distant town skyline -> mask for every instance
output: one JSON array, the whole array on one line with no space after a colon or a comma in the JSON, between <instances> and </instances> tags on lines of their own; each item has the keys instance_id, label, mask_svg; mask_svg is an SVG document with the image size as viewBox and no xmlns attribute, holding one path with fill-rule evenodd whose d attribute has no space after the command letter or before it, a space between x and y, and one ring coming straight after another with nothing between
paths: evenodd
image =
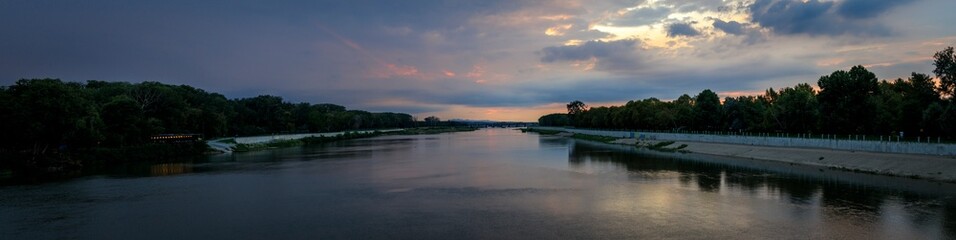
<instances>
[{"instance_id":1,"label":"distant town skyline","mask_svg":"<svg viewBox=\"0 0 956 240\"><path fill-rule=\"evenodd\" d=\"M618 104L631 100L648 98L673 99L685 93L692 96L704 89L714 90L720 97L759 94L768 88L790 87L802 82L814 85L820 76L861 64L882 79L906 78L912 72L932 74L932 54L956 43L955 0L848 0L826 1L751 0L743 1L700 0L592 1L567 0L547 1L231 1L81 1L13 0L0 2L0 85L10 85L20 78L59 78L66 81L155 81L171 84L186 84L235 98L272 94L293 102L334 103L357 109L409 113L421 118L432 115L445 119L481 119L507 121L534 121L543 114L563 111L568 101L579 100L591 105Z\"/></svg>"}]
</instances>

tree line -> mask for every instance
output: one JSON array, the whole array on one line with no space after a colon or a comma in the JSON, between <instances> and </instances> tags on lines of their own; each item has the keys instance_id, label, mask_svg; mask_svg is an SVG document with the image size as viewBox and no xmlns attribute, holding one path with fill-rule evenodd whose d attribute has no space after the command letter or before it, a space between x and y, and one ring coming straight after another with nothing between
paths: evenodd
<instances>
[{"instance_id":1,"label":"tree line","mask_svg":"<svg viewBox=\"0 0 956 240\"><path fill-rule=\"evenodd\" d=\"M350 110L335 104L290 103L277 96L263 95L250 98L228 99L222 95L185 85L171 85L154 82L131 83L123 82L89 81L85 83L65 82L58 79L23 79L10 86L0 87L0 133L0 168L38 167L73 157L77 153L99 148L120 148L150 144L150 135L176 133L200 134L206 138L301 132L319 132L361 129L414 127L417 123L411 115L403 113L374 113L358 110Z\"/></svg>"},{"instance_id":2,"label":"tree line","mask_svg":"<svg viewBox=\"0 0 956 240\"><path fill-rule=\"evenodd\" d=\"M588 108L583 102L573 101L567 105L568 113L549 114L539 118L539 124L545 126L571 126L583 128L629 129L680 131L688 130L707 131L807 133L888 135L902 132L908 136L927 136L956 137L956 100L953 96L956 89L956 55L950 46L934 55L935 74L939 84L929 75L914 72L906 79L878 80L876 75L862 66L854 66L849 71L839 70L819 78L817 82L818 90L805 83L779 90L767 89L762 95L725 97L722 102L716 93L708 89L692 97L685 94L672 101L664 101L654 98L630 101L623 106L597 107Z\"/></svg>"}]
</instances>

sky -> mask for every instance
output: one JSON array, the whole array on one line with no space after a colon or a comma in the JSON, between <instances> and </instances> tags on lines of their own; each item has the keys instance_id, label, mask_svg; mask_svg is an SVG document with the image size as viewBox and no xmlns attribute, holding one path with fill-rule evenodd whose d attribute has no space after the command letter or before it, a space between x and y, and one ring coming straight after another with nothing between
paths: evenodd
<instances>
[{"instance_id":1,"label":"sky","mask_svg":"<svg viewBox=\"0 0 956 240\"><path fill-rule=\"evenodd\" d=\"M654 97L665 100L710 89L722 97L759 94L768 88L777 89L803 83L815 85L820 76L862 64L882 79L904 78L914 72L932 74L932 55L948 46L956 46L955 0L617 0L601 1L583 0L379 1L369 0L329 1L164 0L160 1L100 0L87 1L0 0L0 85L8 86L23 78L52 78L80 82L92 80L186 84L237 99L266 94L280 96L291 102L332 103L369 111L410 113L420 119L432 115L445 119L534 121L543 114L565 111L565 104L576 99L591 105L620 105L628 101Z\"/></svg>"}]
</instances>

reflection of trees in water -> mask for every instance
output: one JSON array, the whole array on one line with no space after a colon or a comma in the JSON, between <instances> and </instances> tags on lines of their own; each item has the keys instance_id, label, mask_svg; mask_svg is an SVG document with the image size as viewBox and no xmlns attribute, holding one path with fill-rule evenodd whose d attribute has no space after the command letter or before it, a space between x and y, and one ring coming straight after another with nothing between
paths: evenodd
<instances>
[{"instance_id":1,"label":"reflection of trees in water","mask_svg":"<svg viewBox=\"0 0 956 240\"><path fill-rule=\"evenodd\" d=\"M371 156L374 153L380 153L402 151L415 147L415 144L425 144L427 145L440 144L437 138L388 138L384 139L360 139L327 143L316 147L307 149L306 159L350 158L362 158Z\"/></svg>"},{"instance_id":2,"label":"reflection of trees in water","mask_svg":"<svg viewBox=\"0 0 956 240\"><path fill-rule=\"evenodd\" d=\"M569 139L565 137L554 136L540 135L542 136L538 137L539 145L542 147L564 147L568 145L569 143Z\"/></svg>"},{"instance_id":3,"label":"reflection of trees in water","mask_svg":"<svg viewBox=\"0 0 956 240\"><path fill-rule=\"evenodd\" d=\"M182 174L188 173L192 172L192 164L180 163L166 163L160 164L150 166L150 176L166 176Z\"/></svg>"},{"instance_id":4,"label":"reflection of trees in water","mask_svg":"<svg viewBox=\"0 0 956 240\"><path fill-rule=\"evenodd\" d=\"M868 189L860 188L859 186L847 185L828 184L822 185L821 198L822 204L826 206L832 206L836 208L843 209L842 211L858 211L872 213L879 213L880 209L885 199L892 196L882 191L875 191Z\"/></svg>"},{"instance_id":5,"label":"reflection of trees in water","mask_svg":"<svg viewBox=\"0 0 956 240\"><path fill-rule=\"evenodd\" d=\"M804 202L811 197L820 186L808 178L783 178L777 175L741 167L724 164L697 161L648 155L637 153L604 148L586 143L573 143L569 155L569 162L576 165L581 165L589 161L595 162L610 163L622 167L630 172L645 173L675 172L679 174L679 181L683 184L694 184L703 191L719 191L722 184L728 186L754 192L763 187L773 190L777 190L797 198L798 202Z\"/></svg>"},{"instance_id":6,"label":"reflection of trees in water","mask_svg":"<svg viewBox=\"0 0 956 240\"><path fill-rule=\"evenodd\" d=\"M943 206L941 215L943 215L943 224L944 234L948 236L956 236L956 203L950 202Z\"/></svg>"},{"instance_id":7,"label":"reflection of trees in water","mask_svg":"<svg viewBox=\"0 0 956 240\"><path fill-rule=\"evenodd\" d=\"M880 210L889 199L894 199L904 206L908 218L913 226L924 226L940 212L948 235L952 236L956 235L956 202L952 199L935 196L927 196L901 189L890 189L862 184L851 184L824 178L785 172L776 173L743 166L658 156L645 154L635 150L623 150L587 142L571 141L568 161L573 166L582 167L589 162L610 164L638 174L631 174L630 177L651 178L668 175L658 173L670 172L677 173L680 184L687 186L694 184L702 191L717 192L721 190L721 186L740 190L755 195L767 192L784 195L793 204L814 204L815 198L819 197L820 207L841 213L862 214L861 216L880 216L884 212ZM938 211L938 207L933 206L933 202L945 204L945 211Z\"/></svg>"}]
</instances>

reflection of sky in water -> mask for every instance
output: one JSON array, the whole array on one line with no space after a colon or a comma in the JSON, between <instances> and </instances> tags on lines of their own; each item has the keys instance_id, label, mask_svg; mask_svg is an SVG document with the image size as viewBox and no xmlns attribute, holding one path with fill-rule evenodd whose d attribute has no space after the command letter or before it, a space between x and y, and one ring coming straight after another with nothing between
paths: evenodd
<instances>
[{"instance_id":1,"label":"reflection of sky in water","mask_svg":"<svg viewBox=\"0 0 956 240\"><path fill-rule=\"evenodd\" d=\"M81 238L337 238L583 238L834 238L931 239L952 236L956 226L951 184L940 184L904 179L841 173L769 163L738 161L736 165L723 164L720 159L681 160L621 147L611 147L553 136L539 136L501 128L465 133L418 136L393 136L340 142L321 145L210 157L208 162L157 164L120 178L92 176L66 182L0 188L0 234L17 238L54 238L65 235Z\"/></svg>"}]
</instances>

